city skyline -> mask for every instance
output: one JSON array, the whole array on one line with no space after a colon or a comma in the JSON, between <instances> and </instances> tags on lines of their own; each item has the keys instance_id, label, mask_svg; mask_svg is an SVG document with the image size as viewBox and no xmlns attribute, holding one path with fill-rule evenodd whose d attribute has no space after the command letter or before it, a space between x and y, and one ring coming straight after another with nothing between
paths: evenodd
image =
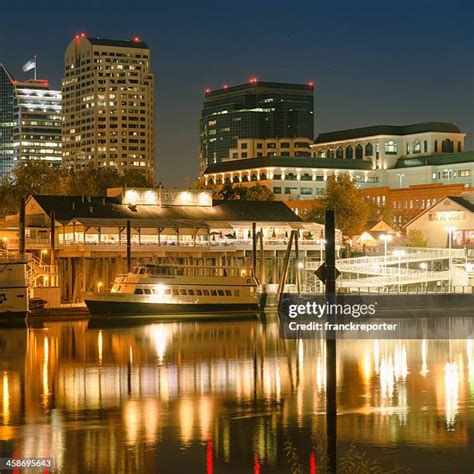
<instances>
[{"instance_id":1,"label":"city skyline","mask_svg":"<svg viewBox=\"0 0 474 474\"><path fill-rule=\"evenodd\" d=\"M472 148L474 127L474 96L471 85L474 75L474 61L469 53L472 46L472 6L467 2L425 2L386 4L383 9L373 2L363 3L378 8L360 8L345 2L343 9L327 4L297 8L304 3L294 3L294 8L281 15L283 2L253 4L250 17L244 8L208 2L180 2L166 7L145 2L130 13L120 1L110 15L114 22L105 22L100 8L85 6L72 17L66 15L61 4L44 12L34 8L22 8L22 23L27 35L19 35L14 23L4 27L5 36L12 43L8 50L0 50L2 61L19 80L28 79L28 74L20 73L21 65L35 54L38 58L38 77L48 79L54 88L58 88L62 75L64 49L74 35L83 31L89 35L125 39L139 35L153 50L153 71L156 76L157 111L157 180L172 186L182 186L185 177L196 180L199 167L199 115L206 88L217 89L225 83L238 84L255 75L261 80L285 82L315 82L315 133L385 123L411 123L433 120L454 122L467 133L466 149ZM53 38L43 34L45 24L60 18ZM239 29L246 32L235 42ZM177 157L180 161L179 173L175 171ZM20 7L11 6L12 15ZM404 35L396 34L403 27ZM198 14L201 22L193 21Z\"/></svg>"}]
</instances>

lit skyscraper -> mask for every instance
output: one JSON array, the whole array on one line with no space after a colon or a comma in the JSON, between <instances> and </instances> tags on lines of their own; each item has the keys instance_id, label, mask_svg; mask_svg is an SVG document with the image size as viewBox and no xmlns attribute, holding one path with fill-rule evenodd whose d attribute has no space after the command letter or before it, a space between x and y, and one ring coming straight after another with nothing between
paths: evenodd
<instances>
[{"instance_id":1,"label":"lit skyscraper","mask_svg":"<svg viewBox=\"0 0 474 474\"><path fill-rule=\"evenodd\" d=\"M251 79L249 83L233 86L226 86L218 90L206 89L200 124L200 153L201 173L209 165L227 160L281 155L286 156L310 156L310 148L314 138L314 87L312 83L300 84L267 82Z\"/></svg>"},{"instance_id":2,"label":"lit skyscraper","mask_svg":"<svg viewBox=\"0 0 474 474\"><path fill-rule=\"evenodd\" d=\"M61 167L61 91L51 90L47 80L28 80L23 82L17 81L10 75L5 66L0 64L0 180L13 169L15 165L21 162L32 160L40 160L45 161L56 167Z\"/></svg>"},{"instance_id":3,"label":"lit skyscraper","mask_svg":"<svg viewBox=\"0 0 474 474\"><path fill-rule=\"evenodd\" d=\"M63 124L62 133L64 166L73 169L81 169L88 166L113 168L123 173L129 170L138 170L150 177L154 175L155 146L154 77L150 69L150 48L138 38L130 40L116 40L88 37L83 34L75 37L65 51L65 70L62 84L63 102Z\"/></svg>"}]
</instances>

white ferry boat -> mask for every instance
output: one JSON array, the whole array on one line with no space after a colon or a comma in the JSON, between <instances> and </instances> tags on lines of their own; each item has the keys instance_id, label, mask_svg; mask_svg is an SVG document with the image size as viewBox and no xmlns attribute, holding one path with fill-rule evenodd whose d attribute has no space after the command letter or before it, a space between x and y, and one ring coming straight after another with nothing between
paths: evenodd
<instances>
[{"instance_id":1,"label":"white ferry boat","mask_svg":"<svg viewBox=\"0 0 474 474\"><path fill-rule=\"evenodd\" d=\"M247 269L236 268L212 267L164 264L151 264L135 267L129 274L117 275L110 291L89 294L83 299L92 315L131 316L155 315L159 316L176 315L194 317L201 315L218 317L225 314L255 314L258 308L257 282Z\"/></svg>"},{"instance_id":2,"label":"white ferry boat","mask_svg":"<svg viewBox=\"0 0 474 474\"><path fill-rule=\"evenodd\" d=\"M28 315L29 311L28 287L26 277L26 269L27 265L25 257L12 255L8 256L2 253L0 256L0 322L4 321L8 321L14 318L24 318Z\"/></svg>"}]
</instances>

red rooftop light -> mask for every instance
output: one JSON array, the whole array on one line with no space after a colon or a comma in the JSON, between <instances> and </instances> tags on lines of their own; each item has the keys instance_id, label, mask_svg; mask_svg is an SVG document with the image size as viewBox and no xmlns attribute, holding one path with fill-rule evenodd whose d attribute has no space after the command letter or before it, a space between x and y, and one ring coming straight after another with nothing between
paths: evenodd
<instances>
[{"instance_id":1,"label":"red rooftop light","mask_svg":"<svg viewBox=\"0 0 474 474\"><path fill-rule=\"evenodd\" d=\"M223 87L225 89L227 89L229 87L228 84L224 84Z\"/></svg>"},{"instance_id":2,"label":"red rooftop light","mask_svg":"<svg viewBox=\"0 0 474 474\"><path fill-rule=\"evenodd\" d=\"M207 94L211 92L211 89L210 88L206 88L205 91L206 95Z\"/></svg>"},{"instance_id":3,"label":"red rooftop light","mask_svg":"<svg viewBox=\"0 0 474 474\"><path fill-rule=\"evenodd\" d=\"M133 41L137 43L140 42L141 42L141 41L140 37L136 36L138 37L134 37L133 40Z\"/></svg>"},{"instance_id":4,"label":"red rooftop light","mask_svg":"<svg viewBox=\"0 0 474 474\"><path fill-rule=\"evenodd\" d=\"M257 83L257 77L251 77L249 80L250 83Z\"/></svg>"},{"instance_id":5,"label":"red rooftop light","mask_svg":"<svg viewBox=\"0 0 474 474\"><path fill-rule=\"evenodd\" d=\"M309 87L314 87L315 84L314 81L309 81L308 84Z\"/></svg>"}]
</instances>

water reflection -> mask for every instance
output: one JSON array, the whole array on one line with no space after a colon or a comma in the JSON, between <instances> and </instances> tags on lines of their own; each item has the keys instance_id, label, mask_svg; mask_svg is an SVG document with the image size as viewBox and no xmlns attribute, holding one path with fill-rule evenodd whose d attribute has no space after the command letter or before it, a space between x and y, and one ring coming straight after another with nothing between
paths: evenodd
<instances>
[{"instance_id":1,"label":"water reflection","mask_svg":"<svg viewBox=\"0 0 474 474\"><path fill-rule=\"evenodd\" d=\"M277 325L253 322L217 323L165 323L122 329L88 329L87 322L49 323L40 329L14 329L0 331L0 456L35 457L54 457L58 471L89 472L211 472L260 472L287 472L301 468L302 472L323 472L324 463L320 455L325 433L325 343L318 340L280 340ZM339 440L342 456L349 445L356 444L387 465L399 464L423 472L443 472L443 461L432 456L441 451L453 471L474 466L472 448L474 413L474 348L471 340L347 340L338 342L337 364L338 368Z\"/></svg>"}]
</instances>

